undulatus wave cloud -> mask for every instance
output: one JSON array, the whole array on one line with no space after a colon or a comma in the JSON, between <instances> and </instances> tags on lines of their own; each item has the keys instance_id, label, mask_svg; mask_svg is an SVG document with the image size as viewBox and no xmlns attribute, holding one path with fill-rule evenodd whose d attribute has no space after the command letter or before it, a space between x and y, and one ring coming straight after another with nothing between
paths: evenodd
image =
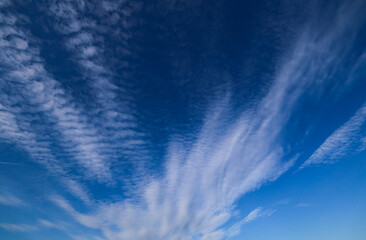
<instances>
[{"instance_id":1,"label":"undulatus wave cloud","mask_svg":"<svg viewBox=\"0 0 366 240\"><path fill-rule=\"evenodd\" d=\"M303 239L334 236L361 239L366 233L363 227L366 193L361 187L366 181L365 168L366 130L365 17L366 2L361 0L328 2L309 1L248 2L166 1L155 2L129 1L2 1L0 5L0 212L0 239L106 239L111 240L200 239L204 240L241 239ZM323 213L321 229L313 227L312 219ZM335 200L332 196L343 192L353 197ZM294 222L307 227L313 231L301 232ZM340 234L336 228L343 224L342 219L349 223ZM340 210L344 204L352 206L345 213ZM314 215L302 213L302 208L309 208ZM332 216L331 211L339 220L327 222ZM269 236L262 234L263 229L267 229Z\"/></svg>"}]
</instances>

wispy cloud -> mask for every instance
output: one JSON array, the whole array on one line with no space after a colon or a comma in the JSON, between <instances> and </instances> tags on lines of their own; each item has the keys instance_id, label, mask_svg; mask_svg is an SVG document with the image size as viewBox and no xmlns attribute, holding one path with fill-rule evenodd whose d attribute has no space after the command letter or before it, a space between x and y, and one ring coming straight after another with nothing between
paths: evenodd
<instances>
[{"instance_id":1,"label":"wispy cloud","mask_svg":"<svg viewBox=\"0 0 366 240\"><path fill-rule=\"evenodd\" d=\"M39 230L36 226L24 224L12 224L0 223L0 228L2 228L9 231L18 231L22 232L37 231Z\"/></svg>"},{"instance_id":2,"label":"wispy cloud","mask_svg":"<svg viewBox=\"0 0 366 240\"><path fill-rule=\"evenodd\" d=\"M275 211L276 210L269 209L265 209L261 207L258 207L250 212L246 217L231 227L230 228L227 232L227 237L229 238L239 234L240 230L242 226L257 219L258 218L265 216L269 216L273 214Z\"/></svg>"},{"instance_id":3,"label":"wispy cloud","mask_svg":"<svg viewBox=\"0 0 366 240\"><path fill-rule=\"evenodd\" d=\"M50 221L43 219L39 219L40 224L46 227L48 227L52 228L58 226L55 224L50 222Z\"/></svg>"},{"instance_id":4,"label":"wispy cloud","mask_svg":"<svg viewBox=\"0 0 366 240\"><path fill-rule=\"evenodd\" d=\"M358 148L360 152L363 150L362 145L363 138L365 137L366 105L365 103L349 120L331 134L311 156L302 164L300 168L303 168L315 164L327 164L332 163L348 154L356 148Z\"/></svg>"},{"instance_id":5,"label":"wispy cloud","mask_svg":"<svg viewBox=\"0 0 366 240\"><path fill-rule=\"evenodd\" d=\"M100 137L107 143L110 152L109 159L117 164L119 159L126 153L131 157L131 151L136 155L143 155L146 150L143 134L139 129L135 122L134 112L129 101L131 97L127 91L117 85L118 81L123 83L124 78L113 72L106 65L106 60L108 57L103 54L104 51L101 46L103 43L102 35L98 34L97 29L105 28L105 25L100 26L87 17L88 9L84 4L77 4L73 2L55 2L49 7L53 14L51 15L56 21L55 27L64 37L64 41L65 45L72 55L74 60L79 66L84 77L92 90L93 100L97 102L97 106L92 113L89 113L94 121L99 130ZM126 8L123 1L101 1L97 14L105 15L105 19L109 19L108 25L115 21L127 22L131 17L131 12L125 13ZM128 25L124 24L120 25L117 24L113 32L129 32ZM123 42L123 46L127 47L126 36L122 37L118 40ZM138 164L140 161L130 161L130 163ZM127 48L125 53L128 55Z\"/></svg>"},{"instance_id":6,"label":"wispy cloud","mask_svg":"<svg viewBox=\"0 0 366 240\"><path fill-rule=\"evenodd\" d=\"M21 200L18 198L8 194L0 194L0 204L8 206L15 206L17 207L22 206L26 206L26 203Z\"/></svg>"},{"instance_id":7,"label":"wispy cloud","mask_svg":"<svg viewBox=\"0 0 366 240\"><path fill-rule=\"evenodd\" d=\"M26 149L32 156L36 160L59 172L63 171L62 163L58 162L51 146L55 139L59 139L58 144L69 154L78 161L80 165L86 169L86 175L95 176L100 182L111 181L111 175L108 160L103 153L105 146L94 127L75 105L73 100L63 89L57 81L53 79L45 69L42 60L39 55L39 49L34 46L34 38L22 29L24 17L16 15L2 14L1 19L2 23L1 32L1 52L0 57L2 61L1 66L6 70L0 83L5 92L0 99L0 121L4 124L0 127L3 133L2 137L15 142ZM38 125L45 122L55 128L51 130L44 125ZM18 94L10 94L16 92Z\"/></svg>"},{"instance_id":8,"label":"wispy cloud","mask_svg":"<svg viewBox=\"0 0 366 240\"><path fill-rule=\"evenodd\" d=\"M300 208L305 208L310 207L317 206L317 204L307 203L297 203L299 204L295 205L295 207Z\"/></svg>"},{"instance_id":9,"label":"wispy cloud","mask_svg":"<svg viewBox=\"0 0 366 240\"><path fill-rule=\"evenodd\" d=\"M273 112L269 115L255 115L246 112L238 121L229 126L222 126L221 122L226 122L228 99L217 107L208 115L207 120L196 142L189 151L182 147L178 141L172 142L167 159L166 173L163 178L147 181L147 185L142 187L138 203L123 202L110 204L101 204L93 214L81 214L65 199L58 197L52 199L58 206L66 210L80 223L91 228L102 229L106 237L110 239L180 239L196 235L201 235L203 239L220 239L225 235L223 230L217 229L231 217L234 202L243 194L256 189L266 182L275 180L292 165L294 160L282 161L284 153L279 144L275 144L279 137L279 132L277 128L282 128L283 119L279 119L282 115ZM266 100L258 106L261 109ZM266 124L273 120L276 124ZM223 127L227 129L224 134L222 131Z\"/></svg>"},{"instance_id":10,"label":"wispy cloud","mask_svg":"<svg viewBox=\"0 0 366 240\"><path fill-rule=\"evenodd\" d=\"M1 75L0 86L5 91L0 97L0 138L4 141L12 142L25 149L33 159L47 167L51 173L56 174L64 187L85 204L82 212L77 205L60 195L51 195L50 200L74 218L78 223L92 229L100 230L106 239L133 239L137 240L162 239L201 239L218 240L238 233L241 226L263 216L270 216L274 210L257 208L231 227L223 227L234 217L236 203L244 195L259 188L264 184L276 180L292 166L298 155L291 152L283 142L284 131L295 109L309 90L323 91L322 83L329 83L329 74L341 64L341 60L348 52L349 48L339 47L338 42L346 36L348 12L343 10L326 32L318 32L314 25L306 29L279 66L271 86L265 96L234 120L231 115L229 94L210 108L201 129L194 140L189 139L191 144L189 148L180 141L186 136L172 137L164 159L165 169L161 176L149 177L143 170L139 173L145 177L134 186L134 195L127 199L113 202L94 201L91 193L75 179L68 169L71 165L78 174L81 166L82 177L103 184L113 182L117 176L113 166L124 151L139 151L146 142L137 130L132 108L120 96L129 94L115 82L116 75L106 66L106 62L96 29L99 25L83 16L88 9L83 1L52 2L50 10L57 22L55 26L64 37L64 42L91 88L97 102L95 112L87 113L45 68L36 39L24 28L25 16L1 13L0 42ZM318 152L319 158L326 154L328 149L352 137L349 133L356 132L364 120L366 111L364 106L337 135ZM43 227L56 227L57 225L47 220L39 220L38 226L7 224L0 224L0 227L12 231L35 231ZM117 12L121 3L103 1L101 11L117 13L118 17L131 15L133 11ZM346 37L350 43L357 29ZM7 203L7 198L0 201Z\"/></svg>"},{"instance_id":11,"label":"wispy cloud","mask_svg":"<svg viewBox=\"0 0 366 240\"><path fill-rule=\"evenodd\" d=\"M266 96L251 109L242 113L236 121L230 120L230 97L226 98L210 109L203 126L192 146L188 148L178 140L172 140L168 149L165 174L160 177L146 179L143 186L139 185L136 198L114 203L101 203L88 213L81 213L67 200L59 196L52 198L53 202L73 216L80 224L95 229L101 229L106 239L196 239L223 239L229 232L223 226L232 217L236 201L245 194L255 190L267 182L274 181L291 167L296 159L297 155L290 155L282 143L283 132L294 110L309 89L325 90L317 87L329 83L329 73L341 65L341 56L345 56L350 49L337 47L339 40L346 37L348 11L340 11L332 27L328 28L326 32L318 32L314 26L307 28L300 37L290 53L286 55ZM240 226L262 216L269 215L274 211L257 208L235 226Z\"/></svg>"},{"instance_id":12,"label":"wispy cloud","mask_svg":"<svg viewBox=\"0 0 366 240\"><path fill-rule=\"evenodd\" d=\"M365 150L366 148L366 137L363 137L361 140L361 145L359 149L357 150L360 152Z\"/></svg>"},{"instance_id":13,"label":"wispy cloud","mask_svg":"<svg viewBox=\"0 0 366 240\"><path fill-rule=\"evenodd\" d=\"M24 166L24 164L11 162L5 162L1 161L0 164L7 165L13 165Z\"/></svg>"},{"instance_id":14,"label":"wispy cloud","mask_svg":"<svg viewBox=\"0 0 366 240\"><path fill-rule=\"evenodd\" d=\"M2 73L0 81L2 92L0 96L0 140L14 144L28 152L30 158L46 167L51 175L58 176L65 189L88 205L92 205L89 194L68 169L73 165L86 178L98 181L103 183L112 181L108 154L104 149L108 149L99 136L98 132L89 120L75 104L73 100L56 80L51 77L44 67L37 45L37 40L26 30L27 18L20 14L16 14L11 11L2 11L0 15L0 57L1 61L0 66Z\"/></svg>"},{"instance_id":15,"label":"wispy cloud","mask_svg":"<svg viewBox=\"0 0 366 240\"><path fill-rule=\"evenodd\" d=\"M55 229L63 231L68 232L68 231L65 224L61 223L55 223L45 219L38 219L38 223L37 225L41 230L44 229Z\"/></svg>"},{"instance_id":16,"label":"wispy cloud","mask_svg":"<svg viewBox=\"0 0 366 240\"><path fill-rule=\"evenodd\" d=\"M10 4L10 1L8 0L0 0L0 7L6 6Z\"/></svg>"},{"instance_id":17,"label":"wispy cloud","mask_svg":"<svg viewBox=\"0 0 366 240\"><path fill-rule=\"evenodd\" d=\"M0 228L2 228L9 231L20 232L25 232L40 231L48 228L52 228L61 230L65 230L64 226L60 224L56 224L44 219L39 219L37 224L20 224L4 223L0 223Z\"/></svg>"}]
</instances>

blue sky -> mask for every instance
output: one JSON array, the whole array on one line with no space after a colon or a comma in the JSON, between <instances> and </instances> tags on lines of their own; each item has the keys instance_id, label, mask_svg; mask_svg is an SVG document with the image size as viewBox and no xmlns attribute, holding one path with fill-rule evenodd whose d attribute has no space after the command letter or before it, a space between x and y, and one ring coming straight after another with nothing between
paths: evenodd
<instances>
[{"instance_id":1,"label":"blue sky","mask_svg":"<svg viewBox=\"0 0 366 240\"><path fill-rule=\"evenodd\" d=\"M20 1L0 0L0 239L149 240L269 240L304 239L362 240L366 238L366 45L365 1L156 1Z\"/></svg>"}]
</instances>

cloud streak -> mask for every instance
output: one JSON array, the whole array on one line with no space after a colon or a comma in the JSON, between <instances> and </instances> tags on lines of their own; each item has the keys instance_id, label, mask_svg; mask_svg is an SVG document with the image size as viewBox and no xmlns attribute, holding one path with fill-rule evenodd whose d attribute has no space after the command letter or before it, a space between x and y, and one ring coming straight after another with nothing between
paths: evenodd
<instances>
[{"instance_id":1,"label":"cloud streak","mask_svg":"<svg viewBox=\"0 0 366 240\"><path fill-rule=\"evenodd\" d=\"M343 157L350 153L353 149L358 148L360 152L363 150L362 143L366 134L365 130L366 112L366 104L364 104L349 120L331 134L320 146L301 166L300 169L311 165L322 164L330 164Z\"/></svg>"},{"instance_id":2,"label":"cloud streak","mask_svg":"<svg viewBox=\"0 0 366 240\"><path fill-rule=\"evenodd\" d=\"M22 224L10 224L0 223L0 228L2 228L11 231L29 232L30 231L37 231L40 230L36 227L32 225Z\"/></svg>"},{"instance_id":3,"label":"cloud streak","mask_svg":"<svg viewBox=\"0 0 366 240\"><path fill-rule=\"evenodd\" d=\"M20 199L15 197L8 194L4 195L3 193L1 196L0 194L0 204L8 206L12 206L17 207L26 206L26 203L25 203L21 200Z\"/></svg>"},{"instance_id":4,"label":"cloud streak","mask_svg":"<svg viewBox=\"0 0 366 240\"><path fill-rule=\"evenodd\" d=\"M87 191L76 180L75 176L69 172L70 165L75 166L74 159L82 167L80 172L90 179L91 178L104 183L112 180L108 159L103 151L106 147L99 137L93 126L57 81L51 77L44 67L43 61L40 57L39 50L36 46L37 40L24 28L28 22L26 17L20 14L15 14L10 11L3 11L0 15L0 50L1 68L2 72L0 83L2 91L0 98L0 140L6 142L14 144L26 151L32 159L46 167L51 175L60 176L60 181L68 191L89 205L91 204Z\"/></svg>"},{"instance_id":5,"label":"cloud streak","mask_svg":"<svg viewBox=\"0 0 366 240\"><path fill-rule=\"evenodd\" d=\"M96 127L98 127L100 136L104 142L108 143L109 153L109 160L117 164L121 164L121 156L127 153L131 157L131 150L135 156L142 155L146 150L143 132L139 131L136 122L130 100L132 96L124 88L117 86L117 82L123 83L124 79L120 76L112 72L106 65L106 56L104 56L102 47L103 41L102 36L98 33L97 29L106 27L100 26L84 15L89 14L87 5L79 3L79 4L69 1L51 3L50 9L53 14L51 15L56 21L55 27L64 37L64 44L73 56L74 61L78 64L86 81L92 89L93 101L95 100L97 104L94 112L89 113L91 119L93 119ZM131 17L132 11L126 13L123 1L101 1L98 11L94 14L101 14L107 19L115 19L111 23L118 20L126 23ZM128 24L122 24L123 27L116 25L118 31L126 34L119 40L123 41L123 45L127 44L126 38L128 38ZM140 162L130 160L129 163L135 164Z\"/></svg>"},{"instance_id":6,"label":"cloud streak","mask_svg":"<svg viewBox=\"0 0 366 240\"><path fill-rule=\"evenodd\" d=\"M59 224L55 224L47 220L43 219L39 219L38 222L38 224L20 224L4 223L0 223L0 228L2 228L9 231L18 232L27 232L40 231L43 229L48 229L52 228L60 230L65 230L64 226L63 226Z\"/></svg>"},{"instance_id":7,"label":"cloud streak","mask_svg":"<svg viewBox=\"0 0 366 240\"><path fill-rule=\"evenodd\" d=\"M0 121L5 124L1 125L2 136L23 146L36 160L45 164L55 171L61 172L62 164L58 163L51 146L55 135L58 139L60 145L86 169L86 175L96 176L101 182L111 181L111 175L108 162L103 153L105 147L93 126L75 105L72 100L62 88L58 82L51 77L44 67L42 60L39 56L39 50L34 46L33 37L24 31L22 27L24 20L24 16L8 15L2 14L1 41L1 50L2 68L6 70L0 83L6 94L1 97ZM36 121L40 122L45 121L54 126L53 133L41 126L35 132L31 125ZM20 104L21 108L15 106ZM41 131L43 135L38 135ZM18 94L10 94L16 92Z\"/></svg>"},{"instance_id":8,"label":"cloud streak","mask_svg":"<svg viewBox=\"0 0 366 240\"><path fill-rule=\"evenodd\" d=\"M240 228L244 225L253 221L261 217L267 216L271 216L274 212L274 210L270 209L265 209L261 207L257 207L257 208L253 210L243 219L231 227L230 228L227 232L228 232L227 237L230 238L239 234L240 230Z\"/></svg>"}]
</instances>

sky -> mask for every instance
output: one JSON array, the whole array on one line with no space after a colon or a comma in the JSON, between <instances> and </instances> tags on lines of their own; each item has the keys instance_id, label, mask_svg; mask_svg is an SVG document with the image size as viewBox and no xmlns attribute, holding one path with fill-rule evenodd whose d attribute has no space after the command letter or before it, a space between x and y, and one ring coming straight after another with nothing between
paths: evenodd
<instances>
[{"instance_id":1,"label":"sky","mask_svg":"<svg viewBox=\"0 0 366 240\"><path fill-rule=\"evenodd\" d=\"M46 0L35 1L0 0L0 239L15 240L292 240L324 239L341 240L365 240L366 236L366 31L366 0L332 1L249 0L245 1L167 0L156 1L126 0Z\"/></svg>"}]
</instances>

